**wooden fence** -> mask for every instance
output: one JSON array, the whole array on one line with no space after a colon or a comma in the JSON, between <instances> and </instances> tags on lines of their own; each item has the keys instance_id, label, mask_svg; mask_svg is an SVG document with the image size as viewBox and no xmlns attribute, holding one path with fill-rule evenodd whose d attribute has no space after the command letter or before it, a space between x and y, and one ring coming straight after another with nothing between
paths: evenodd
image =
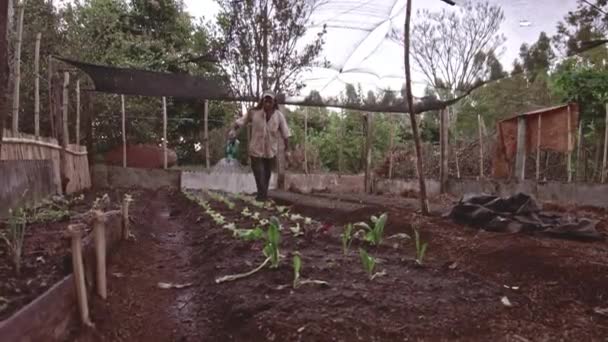
<instances>
[{"instance_id":1,"label":"wooden fence","mask_svg":"<svg viewBox=\"0 0 608 342\"><path fill-rule=\"evenodd\" d=\"M5 130L0 155L3 160L51 160L53 165L53 184L58 193L62 193L61 180L61 154L62 148L54 138L45 138L41 137L37 139L34 135L19 133L15 134L8 130ZM85 146L69 144L65 156L65 174L69 181L66 188L66 193L71 193L78 192L91 187L91 183L88 160L88 154Z\"/></svg>"}]
</instances>

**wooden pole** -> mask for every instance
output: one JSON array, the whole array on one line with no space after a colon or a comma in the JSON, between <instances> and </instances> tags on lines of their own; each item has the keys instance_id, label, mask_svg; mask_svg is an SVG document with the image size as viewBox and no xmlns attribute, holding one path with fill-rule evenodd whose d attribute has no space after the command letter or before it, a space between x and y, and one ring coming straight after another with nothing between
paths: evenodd
<instances>
[{"instance_id":1,"label":"wooden pole","mask_svg":"<svg viewBox=\"0 0 608 342\"><path fill-rule=\"evenodd\" d=\"M346 123L346 116L344 115L344 111L342 111L342 115L343 114L338 123L338 130L339 130L338 134L340 138L339 140L338 153L338 173L342 175L343 169L343 155L344 135L344 131L345 131L344 127Z\"/></svg>"},{"instance_id":2,"label":"wooden pole","mask_svg":"<svg viewBox=\"0 0 608 342\"><path fill-rule=\"evenodd\" d=\"M122 160L123 168L127 168L127 147L126 126L126 119L125 100L124 95L121 95L121 104L122 128L122 132L123 156Z\"/></svg>"},{"instance_id":3,"label":"wooden pole","mask_svg":"<svg viewBox=\"0 0 608 342\"><path fill-rule=\"evenodd\" d=\"M536 155L536 180L540 182L540 172L541 166L540 168L541 163L540 159L541 159L540 153L541 151L541 147L542 125L542 115L540 114L538 115L537 134Z\"/></svg>"},{"instance_id":4,"label":"wooden pole","mask_svg":"<svg viewBox=\"0 0 608 342\"><path fill-rule=\"evenodd\" d=\"M365 193L372 193L372 182L373 184L371 167L372 161L372 156L373 134L373 113L366 113L367 122L366 126L365 159Z\"/></svg>"},{"instance_id":5,"label":"wooden pole","mask_svg":"<svg viewBox=\"0 0 608 342\"><path fill-rule=\"evenodd\" d=\"M94 240L97 266L96 271L97 269L97 293L103 300L107 299L106 258L106 230L102 211L95 210L94 215Z\"/></svg>"},{"instance_id":6,"label":"wooden pole","mask_svg":"<svg viewBox=\"0 0 608 342\"><path fill-rule=\"evenodd\" d=\"M9 24L11 15L8 13L12 12L11 3L8 1L1 1L0 4L0 160L2 160L2 144L4 133L6 117L10 110L8 100L10 71L8 53L9 42L8 35L10 24Z\"/></svg>"},{"instance_id":7,"label":"wooden pole","mask_svg":"<svg viewBox=\"0 0 608 342\"><path fill-rule=\"evenodd\" d=\"M440 177L440 193L447 193L447 186L449 175L449 156L448 158L449 150L449 130L448 117L449 113L447 108L440 111Z\"/></svg>"},{"instance_id":8,"label":"wooden pole","mask_svg":"<svg viewBox=\"0 0 608 342\"><path fill-rule=\"evenodd\" d=\"M479 169L480 175L479 173L480 179L484 177L484 163L483 142L483 131L482 133L483 127L483 123L481 115L478 114L478 124L479 146Z\"/></svg>"},{"instance_id":9,"label":"wooden pole","mask_svg":"<svg viewBox=\"0 0 608 342\"><path fill-rule=\"evenodd\" d=\"M389 162L388 179L392 179L393 175L394 159L394 147L395 125L394 121L391 115L390 120L390 127L389 148Z\"/></svg>"},{"instance_id":10,"label":"wooden pole","mask_svg":"<svg viewBox=\"0 0 608 342\"><path fill-rule=\"evenodd\" d=\"M567 140L568 138L567 145L567 180L569 184L572 180L572 152L573 148L572 143L572 124L570 106L568 106L567 119Z\"/></svg>"},{"instance_id":11,"label":"wooden pole","mask_svg":"<svg viewBox=\"0 0 608 342\"><path fill-rule=\"evenodd\" d=\"M75 138L75 143L80 146L80 131L81 123L80 125L81 119L81 96L80 85L80 81L79 78L76 82L76 117Z\"/></svg>"},{"instance_id":12,"label":"wooden pole","mask_svg":"<svg viewBox=\"0 0 608 342\"><path fill-rule=\"evenodd\" d=\"M41 33L37 33L36 37L34 67L35 81L34 88L35 86L34 98L35 96L34 111L34 116L35 134L37 140L40 136L40 76L39 71L40 57L40 53Z\"/></svg>"},{"instance_id":13,"label":"wooden pole","mask_svg":"<svg viewBox=\"0 0 608 342\"><path fill-rule=\"evenodd\" d=\"M20 90L21 74L21 50L23 31L23 27L24 13L25 7L23 2L18 5L19 13L19 17L18 22L16 47L15 54L15 76L14 85L13 100L12 123L12 130L14 134L18 133L19 129Z\"/></svg>"},{"instance_id":14,"label":"wooden pole","mask_svg":"<svg viewBox=\"0 0 608 342\"><path fill-rule=\"evenodd\" d=\"M164 169L168 169L167 148L167 112L166 97L162 97L163 109L163 161Z\"/></svg>"},{"instance_id":15,"label":"wooden pole","mask_svg":"<svg viewBox=\"0 0 608 342\"><path fill-rule=\"evenodd\" d=\"M63 134L63 144L66 149L69 144L69 132L68 125L69 121L68 120L69 98L68 88L70 81L70 77L69 72L64 72L63 94L62 109Z\"/></svg>"},{"instance_id":16,"label":"wooden pole","mask_svg":"<svg viewBox=\"0 0 608 342\"><path fill-rule=\"evenodd\" d=\"M72 258L74 278L76 286L76 291L79 308L80 316L82 323L88 326L94 326L90 320L86 287L84 273L84 268L82 252L82 236L84 228L82 224L68 225L68 233L71 237Z\"/></svg>"},{"instance_id":17,"label":"wooden pole","mask_svg":"<svg viewBox=\"0 0 608 342\"><path fill-rule=\"evenodd\" d=\"M526 118L527 117L523 116L518 117L517 142L517 147L515 169L515 175L518 180L525 180L525 172L526 150Z\"/></svg>"},{"instance_id":18,"label":"wooden pole","mask_svg":"<svg viewBox=\"0 0 608 342\"><path fill-rule=\"evenodd\" d=\"M128 194L125 194L122 205L122 237L124 241L128 240L131 234L130 233L129 209L130 202L132 201L132 197Z\"/></svg>"},{"instance_id":19,"label":"wooden pole","mask_svg":"<svg viewBox=\"0 0 608 342\"><path fill-rule=\"evenodd\" d=\"M602 170L601 179L601 183L605 183L607 170L608 156L608 103L606 103L606 113L605 126L605 130L603 154Z\"/></svg>"},{"instance_id":20,"label":"wooden pole","mask_svg":"<svg viewBox=\"0 0 608 342\"><path fill-rule=\"evenodd\" d=\"M583 131L583 121L579 120L578 134L577 143L576 169L576 177L577 181L581 182L584 181L582 173L582 161L583 163L582 155L584 142Z\"/></svg>"},{"instance_id":21,"label":"wooden pole","mask_svg":"<svg viewBox=\"0 0 608 342\"><path fill-rule=\"evenodd\" d=\"M304 151L304 170L305 174L309 174L308 165L307 151L308 145L308 108L305 108L304 117L304 143L303 147Z\"/></svg>"},{"instance_id":22,"label":"wooden pole","mask_svg":"<svg viewBox=\"0 0 608 342\"><path fill-rule=\"evenodd\" d=\"M208 127L209 105L209 101L205 99L204 104L204 134L203 138L205 153L205 158L206 168L210 170L210 159L209 142Z\"/></svg>"},{"instance_id":23,"label":"wooden pole","mask_svg":"<svg viewBox=\"0 0 608 342\"><path fill-rule=\"evenodd\" d=\"M422 215L429 215L429 208L426 191L426 186L423 165L423 157L416 119L416 115L414 112L414 104L412 92L412 88L410 64L410 26L412 6L412 0L407 0L405 21L404 26L404 60L406 84L406 97L413 135L415 143L416 155L416 164L419 181L419 195Z\"/></svg>"},{"instance_id":24,"label":"wooden pole","mask_svg":"<svg viewBox=\"0 0 608 342\"><path fill-rule=\"evenodd\" d=\"M48 56L48 88L49 114L51 133L51 137L57 138L57 130L55 126L55 109L53 91L53 73L54 75L53 66L53 61L52 56Z\"/></svg>"}]
</instances>

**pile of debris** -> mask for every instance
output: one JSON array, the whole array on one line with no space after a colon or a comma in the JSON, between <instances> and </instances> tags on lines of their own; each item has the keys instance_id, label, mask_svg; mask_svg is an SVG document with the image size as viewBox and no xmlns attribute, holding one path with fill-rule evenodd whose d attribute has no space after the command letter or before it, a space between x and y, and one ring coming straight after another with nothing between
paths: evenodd
<instances>
[{"instance_id":1,"label":"pile of debris","mask_svg":"<svg viewBox=\"0 0 608 342\"><path fill-rule=\"evenodd\" d=\"M554 212L543 212L541 207L533 197L523 193L519 193L509 197L501 197L484 194L473 194L465 195L450 211L447 216L457 223L469 225L494 232L516 233L520 232L545 234L564 238L584 240L603 240L605 236L596 230L597 220L564 216Z\"/></svg>"}]
</instances>

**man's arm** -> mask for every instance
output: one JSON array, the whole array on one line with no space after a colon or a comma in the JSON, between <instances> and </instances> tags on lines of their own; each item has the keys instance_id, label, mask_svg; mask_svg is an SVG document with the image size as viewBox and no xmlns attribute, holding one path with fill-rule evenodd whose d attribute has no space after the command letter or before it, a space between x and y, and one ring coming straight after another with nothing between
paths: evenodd
<instances>
[{"instance_id":1,"label":"man's arm","mask_svg":"<svg viewBox=\"0 0 608 342\"><path fill-rule=\"evenodd\" d=\"M238 134L239 133L241 128L251 121L252 110L248 110L246 114L242 117L236 120L233 124L228 134L229 139L235 139Z\"/></svg>"},{"instance_id":2,"label":"man's arm","mask_svg":"<svg viewBox=\"0 0 608 342\"><path fill-rule=\"evenodd\" d=\"M286 120L283 114L281 112L280 126L279 126L284 142L285 150L290 152L291 148L289 139L292 135L291 132L289 128Z\"/></svg>"}]
</instances>

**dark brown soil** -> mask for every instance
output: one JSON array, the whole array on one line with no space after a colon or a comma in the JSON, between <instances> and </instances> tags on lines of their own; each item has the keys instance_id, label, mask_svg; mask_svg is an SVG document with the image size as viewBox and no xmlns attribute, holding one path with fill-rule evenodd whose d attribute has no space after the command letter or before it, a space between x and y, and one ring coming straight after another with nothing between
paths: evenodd
<instances>
[{"instance_id":1,"label":"dark brown soil","mask_svg":"<svg viewBox=\"0 0 608 342\"><path fill-rule=\"evenodd\" d=\"M75 330L75 341L403 341L408 340L517 341L546 341L561 340L604 341L608 334L608 319L593 312L595 308L608 308L608 247L605 242L585 243L531 236L488 233L454 224L438 217L421 217L412 210L383 207L368 207L347 214L324 209L298 208L323 222L306 226L306 235L295 238L288 228L293 223L283 218L281 253L285 256L278 269L265 268L249 278L216 285L215 277L249 271L263 262L262 243L237 240L226 230L216 225L204 214L204 210L178 193L159 192L142 194L146 201L135 201L133 212L137 241L122 247L110 260L109 300L105 303L94 298L92 317L96 324L95 331ZM343 255L339 237L343 223L365 220L382 212L389 212L389 223L384 237L403 232L412 235L412 223L420 230L423 241L429 242L428 254L423 267L416 267L413 241L386 240L379 248L354 243L348 255ZM240 215L244 205L266 217L277 214L234 200L237 205L232 211L223 203L211 201L212 207L240 228L251 228L255 222ZM304 278L328 281L330 286L305 285L293 290L291 256L296 250L302 255ZM364 246L378 261L377 270L387 274L370 281L362 268L357 250ZM183 289L159 289L157 282L193 284ZM603 220L598 229L607 232L607 216L603 213L586 212ZM500 302L503 297L509 298L510 307Z\"/></svg>"},{"instance_id":2,"label":"dark brown soil","mask_svg":"<svg viewBox=\"0 0 608 342\"><path fill-rule=\"evenodd\" d=\"M69 215L53 222L49 221L32 223L27 225L24 239L21 271L21 275L17 276L8 247L4 240L0 239L0 321L6 319L24 306L31 302L50 287L71 272L71 263L69 246L69 241L64 235L70 220ZM67 197L68 203L66 207L72 215L83 213L90 209L93 202L97 197L101 197L105 192L88 192L79 199L79 194L72 195ZM114 191L108 194L112 200L119 200L119 194ZM0 230L6 229L6 225L0 222Z\"/></svg>"}]
</instances>

